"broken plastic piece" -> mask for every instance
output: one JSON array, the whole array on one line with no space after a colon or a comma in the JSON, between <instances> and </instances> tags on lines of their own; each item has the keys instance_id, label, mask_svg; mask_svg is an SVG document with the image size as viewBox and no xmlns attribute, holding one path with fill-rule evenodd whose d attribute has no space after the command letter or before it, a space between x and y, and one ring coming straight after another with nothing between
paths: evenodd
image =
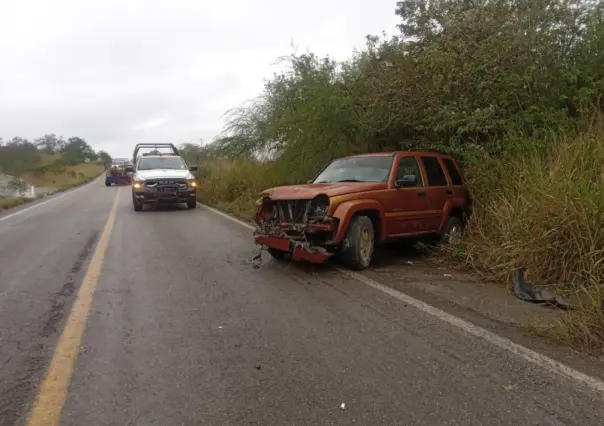
<instances>
[{"instance_id":1,"label":"broken plastic piece","mask_svg":"<svg viewBox=\"0 0 604 426\"><path fill-rule=\"evenodd\" d=\"M545 303L563 309L570 309L571 307L569 302L554 292L546 289L541 289L526 281L524 277L525 267L517 267L515 273L515 294L519 299L535 303Z\"/></svg>"}]
</instances>

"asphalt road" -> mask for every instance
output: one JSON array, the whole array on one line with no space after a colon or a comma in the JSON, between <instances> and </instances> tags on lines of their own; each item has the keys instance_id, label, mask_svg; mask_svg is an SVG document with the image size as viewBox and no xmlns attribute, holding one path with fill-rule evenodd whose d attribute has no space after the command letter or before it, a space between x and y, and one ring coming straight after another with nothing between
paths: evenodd
<instances>
[{"instance_id":1,"label":"asphalt road","mask_svg":"<svg viewBox=\"0 0 604 426\"><path fill-rule=\"evenodd\" d=\"M331 268L312 268L281 264L266 257L260 268L253 268L249 259L256 253L249 230L206 209L165 209L133 212L128 188L106 188L98 182L0 220L0 425L53 424L28 420L39 394L45 410L58 412L61 425L546 425L602 425L604 417L603 394L489 343ZM67 384L65 399L51 395L44 406L46 388L43 381L54 362L58 378ZM77 349L71 365L60 341L61 334L70 335ZM93 289L90 305L79 305L75 295ZM86 320L80 341L76 332L78 314ZM109 218L113 221L105 244L102 236ZM97 247L106 245L103 258L99 261ZM72 308L77 311L73 321L67 321Z\"/></svg>"}]
</instances>

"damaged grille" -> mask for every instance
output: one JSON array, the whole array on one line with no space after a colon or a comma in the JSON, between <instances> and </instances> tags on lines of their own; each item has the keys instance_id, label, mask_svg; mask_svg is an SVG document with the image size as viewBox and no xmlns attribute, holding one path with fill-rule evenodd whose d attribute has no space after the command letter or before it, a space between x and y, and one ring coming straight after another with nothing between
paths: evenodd
<instances>
[{"instance_id":1,"label":"damaged grille","mask_svg":"<svg viewBox=\"0 0 604 426\"><path fill-rule=\"evenodd\" d=\"M309 208L309 200L278 200L277 203L277 209L279 218L282 222L293 223L303 223L307 221L308 212Z\"/></svg>"}]
</instances>

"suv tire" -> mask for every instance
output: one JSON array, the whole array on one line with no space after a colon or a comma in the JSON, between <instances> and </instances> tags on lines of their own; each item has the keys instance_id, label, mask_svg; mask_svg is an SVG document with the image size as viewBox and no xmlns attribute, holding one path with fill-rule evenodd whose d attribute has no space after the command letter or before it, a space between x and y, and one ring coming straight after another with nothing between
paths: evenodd
<instances>
[{"instance_id":1,"label":"suv tire","mask_svg":"<svg viewBox=\"0 0 604 426\"><path fill-rule=\"evenodd\" d=\"M267 250L270 255L275 259L280 261L284 261L288 260L290 253L282 250L281 250L269 247Z\"/></svg>"},{"instance_id":2,"label":"suv tire","mask_svg":"<svg viewBox=\"0 0 604 426\"><path fill-rule=\"evenodd\" d=\"M187 204L188 209L195 209L197 205L197 201L196 200L194 201L188 201Z\"/></svg>"},{"instance_id":3,"label":"suv tire","mask_svg":"<svg viewBox=\"0 0 604 426\"><path fill-rule=\"evenodd\" d=\"M365 216L355 216L351 221L345 236L342 242L340 250L340 260L348 269L359 270L366 269L370 264L374 253L375 237L375 233L373 223L369 217Z\"/></svg>"},{"instance_id":4,"label":"suv tire","mask_svg":"<svg viewBox=\"0 0 604 426\"><path fill-rule=\"evenodd\" d=\"M463 227L461 219L457 216L448 216L444 229L441 236L441 244L449 244L452 236L456 239L463 231Z\"/></svg>"}]
</instances>

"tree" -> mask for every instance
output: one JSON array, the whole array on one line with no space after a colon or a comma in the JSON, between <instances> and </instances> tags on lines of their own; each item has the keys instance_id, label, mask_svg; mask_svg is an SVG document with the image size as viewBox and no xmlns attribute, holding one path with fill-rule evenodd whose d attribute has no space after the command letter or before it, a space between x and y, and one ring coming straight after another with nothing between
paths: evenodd
<instances>
[{"instance_id":1,"label":"tree","mask_svg":"<svg viewBox=\"0 0 604 426\"><path fill-rule=\"evenodd\" d=\"M84 162L86 159L93 160L98 159L97 155L84 139L77 137L72 137L68 139L66 144L62 147L61 152L64 159L68 164L75 164Z\"/></svg>"},{"instance_id":2,"label":"tree","mask_svg":"<svg viewBox=\"0 0 604 426\"><path fill-rule=\"evenodd\" d=\"M55 134L47 134L42 137L38 138L34 140L35 145L45 153L45 154L50 155L54 154L56 151L60 149L61 141Z\"/></svg>"},{"instance_id":3,"label":"tree","mask_svg":"<svg viewBox=\"0 0 604 426\"><path fill-rule=\"evenodd\" d=\"M99 150L97 154L101 161L105 164L111 164L112 160L112 157L106 152L102 150Z\"/></svg>"},{"instance_id":4,"label":"tree","mask_svg":"<svg viewBox=\"0 0 604 426\"><path fill-rule=\"evenodd\" d=\"M39 161L40 157L39 151L34 144L23 138L19 137L15 137L4 145L0 146L0 169L9 174L18 174L26 169L36 165Z\"/></svg>"}]
</instances>

